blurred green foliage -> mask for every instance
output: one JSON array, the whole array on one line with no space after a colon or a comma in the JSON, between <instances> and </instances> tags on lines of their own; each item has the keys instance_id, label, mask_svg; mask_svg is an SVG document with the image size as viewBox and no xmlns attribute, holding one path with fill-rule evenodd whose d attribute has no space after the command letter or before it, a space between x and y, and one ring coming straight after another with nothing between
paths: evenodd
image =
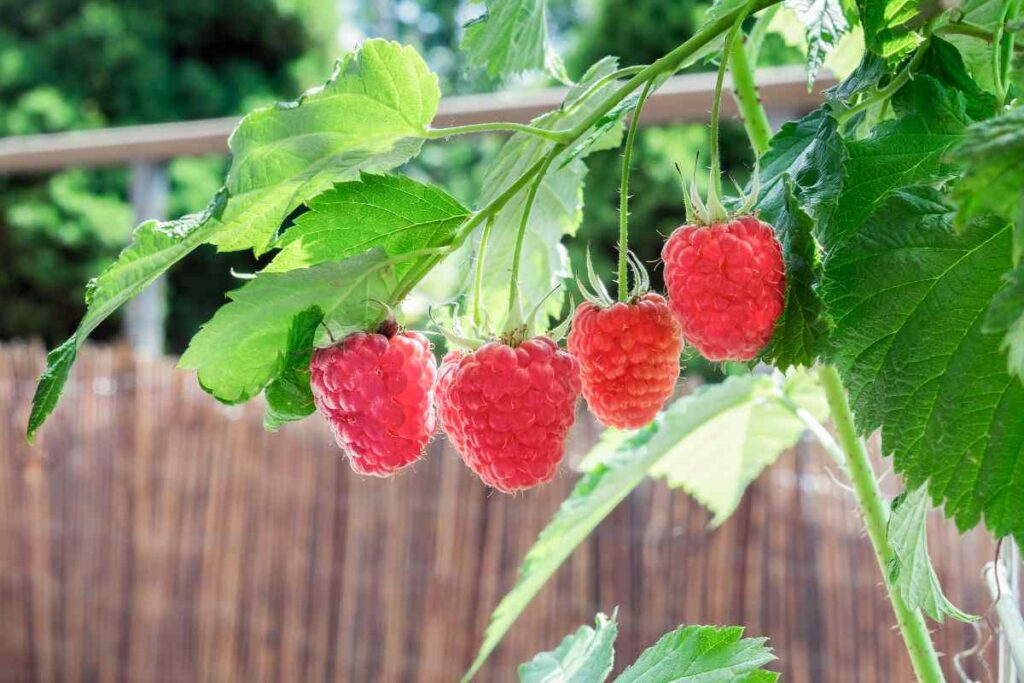
<instances>
[{"instance_id":1,"label":"blurred green foliage","mask_svg":"<svg viewBox=\"0 0 1024 683\"><path fill-rule=\"evenodd\" d=\"M22 135L98 127L193 119L235 114L295 93L297 76L314 70L320 79L329 69L323 50L311 49L308 25L323 27L322 0L295 1L290 8L274 0L176 0L172 2L134 2L127 0L0 0L0 135ZM136 218L126 199L127 169L71 170L47 176L0 177L0 245L7 257L0 269L0 337L43 337L50 345L69 335L82 313L85 282L100 271L125 243ZM179 159L170 166L172 215L202 207L222 180L224 159ZM186 321L193 329L213 308L200 311L187 300L173 302L172 318L200 318ZM172 288L189 286L190 273L204 278L210 271L190 260L172 278ZM100 331L101 336L116 331L116 323Z\"/></svg>"}]
</instances>

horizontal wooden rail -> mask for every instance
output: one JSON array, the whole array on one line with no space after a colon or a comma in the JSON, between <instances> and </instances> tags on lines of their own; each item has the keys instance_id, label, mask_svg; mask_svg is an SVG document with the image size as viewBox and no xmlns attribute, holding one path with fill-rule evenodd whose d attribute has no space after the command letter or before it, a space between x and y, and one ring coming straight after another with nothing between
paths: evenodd
<instances>
[{"instance_id":1,"label":"horizontal wooden rail","mask_svg":"<svg viewBox=\"0 0 1024 683\"><path fill-rule=\"evenodd\" d=\"M70 167L102 166L165 161L176 157L227 153L227 137L238 123L237 116L216 119L122 127L61 133L0 138L0 174L50 171ZM439 127L498 121L525 122L560 105L565 95L564 87L534 90L454 96L442 100L435 124ZM643 114L643 124L650 125L707 120L714 90L714 73L699 73L673 77L649 99ZM762 99L769 112L790 115L808 111L820 102L822 90L833 85L836 81L828 75L819 78L812 93L807 90L803 67L787 66L759 69L757 75ZM723 115L732 116L736 111L731 98L724 98Z\"/></svg>"}]
</instances>

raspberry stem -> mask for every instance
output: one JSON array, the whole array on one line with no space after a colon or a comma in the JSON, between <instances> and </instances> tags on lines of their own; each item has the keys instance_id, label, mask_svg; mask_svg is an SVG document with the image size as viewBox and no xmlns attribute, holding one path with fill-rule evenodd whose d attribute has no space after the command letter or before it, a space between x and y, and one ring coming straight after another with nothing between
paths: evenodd
<instances>
[{"instance_id":1,"label":"raspberry stem","mask_svg":"<svg viewBox=\"0 0 1024 683\"><path fill-rule=\"evenodd\" d=\"M888 566L895 555L887 539L888 507L874 474L865 445L857 434L853 416L839 373L831 366L822 366L818 373L825 391L839 441L846 455L846 470L851 481L864 522L902 635L918 680L924 683L944 683L944 677L928 629L920 610L910 608L890 583Z\"/></svg>"},{"instance_id":2,"label":"raspberry stem","mask_svg":"<svg viewBox=\"0 0 1024 683\"><path fill-rule=\"evenodd\" d=\"M729 216L721 202L722 191L721 186L721 168L719 146L719 124L722 92L725 72L729 64L733 44L752 3L749 4L738 12L727 36L721 57L716 79L715 91L711 113L711 135L710 146L711 166L709 182L707 205L708 210L707 223L709 224L724 220Z\"/></svg>"},{"instance_id":3,"label":"raspberry stem","mask_svg":"<svg viewBox=\"0 0 1024 683\"><path fill-rule=\"evenodd\" d=\"M525 235L532 207L544 177L556 155L561 151L563 146L558 144L546 155L527 194L514 249L509 289L508 310L511 317L518 319L519 316L512 312L518 312L519 300L519 289L518 285L520 264Z\"/></svg>"},{"instance_id":4,"label":"raspberry stem","mask_svg":"<svg viewBox=\"0 0 1024 683\"><path fill-rule=\"evenodd\" d=\"M480 303L484 268L486 256L486 251L494 221L493 215L486 220L477 252L472 303L473 307L473 322L479 327L481 323Z\"/></svg>"},{"instance_id":5,"label":"raspberry stem","mask_svg":"<svg viewBox=\"0 0 1024 683\"><path fill-rule=\"evenodd\" d=\"M654 82L649 80L644 86L636 103L624 145L621 179L620 194L618 257L618 301L626 301L629 295L628 277L628 185L631 166L631 156L643 107Z\"/></svg>"}]
</instances>

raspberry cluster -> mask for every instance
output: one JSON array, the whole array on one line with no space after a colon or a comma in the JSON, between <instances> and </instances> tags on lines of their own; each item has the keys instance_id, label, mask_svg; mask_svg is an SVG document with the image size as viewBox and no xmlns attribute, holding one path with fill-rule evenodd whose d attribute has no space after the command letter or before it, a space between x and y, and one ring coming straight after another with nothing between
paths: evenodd
<instances>
[{"instance_id":1,"label":"raspberry cluster","mask_svg":"<svg viewBox=\"0 0 1024 683\"><path fill-rule=\"evenodd\" d=\"M783 310L786 283L784 263L780 246L770 226L751 216L742 216L731 221L704 226L689 225L678 228L669 238L663 248L664 276L671 308L680 324L686 341L694 346L707 358L714 361L751 361L771 338L775 324Z\"/></svg>"},{"instance_id":2,"label":"raspberry cluster","mask_svg":"<svg viewBox=\"0 0 1024 683\"><path fill-rule=\"evenodd\" d=\"M683 226L673 233L662 249L669 300L649 291L646 271L635 257L630 261L637 285L623 296L628 302L613 302L603 286L574 312L566 352L545 335L522 340L530 326L516 327L501 340L481 341L452 336L475 351L450 351L438 371L428 340L418 332L398 332L392 320L373 333L356 332L335 346L315 351L311 364L311 386L316 404L357 473L386 476L420 458L439 422L468 467L486 484L506 493L527 489L551 479L564 455L564 442L575 416L575 404L581 390L597 419L611 428L634 429L649 423L674 392L684 338L710 360L752 360L768 342L783 308L786 283L782 253L771 227L748 215L726 222ZM588 261L592 284L600 284Z\"/></svg>"},{"instance_id":3,"label":"raspberry cluster","mask_svg":"<svg viewBox=\"0 0 1024 683\"><path fill-rule=\"evenodd\" d=\"M445 358L439 375L437 400L441 424L469 468L487 484L503 492L522 490L550 480L563 456L565 437L575 418L575 403L580 391L579 369L576 360L547 337L535 337L513 348L501 342L489 342L472 353L452 352Z\"/></svg>"},{"instance_id":4,"label":"raspberry cluster","mask_svg":"<svg viewBox=\"0 0 1024 683\"><path fill-rule=\"evenodd\" d=\"M432 405L436 365L428 340L420 333L407 331L388 336L384 334L360 332L350 335L337 345L315 351L311 363L311 386L316 407L328 422L339 446L348 454L352 468L360 474L386 476L419 459L436 430L436 420Z\"/></svg>"},{"instance_id":5,"label":"raspberry cluster","mask_svg":"<svg viewBox=\"0 0 1024 683\"><path fill-rule=\"evenodd\" d=\"M582 390L591 410L605 426L626 429L638 428L650 422L673 393L680 371L679 358L683 343L680 330L665 299L656 293L647 293L631 303L617 302L606 308L587 301L576 309L567 345L570 352L580 363Z\"/></svg>"}]
</instances>

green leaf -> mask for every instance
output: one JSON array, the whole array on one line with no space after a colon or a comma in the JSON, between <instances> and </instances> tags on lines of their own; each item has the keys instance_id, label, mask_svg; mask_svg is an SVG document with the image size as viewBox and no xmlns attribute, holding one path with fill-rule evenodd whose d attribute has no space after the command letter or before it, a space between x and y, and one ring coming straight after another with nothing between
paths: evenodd
<instances>
[{"instance_id":1,"label":"green leaf","mask_svg":"<svg viewBox=\"0 0 1024 683\"><path fill-rule=\"evenodd\" d=\"M785 307L763 359L784 370L791 366L811 366L818 356L827 328L821 317L822 307L815 289L820 275L816 245L812 234L815 224L825 224L836 205L844 180L845 147L838 133L836 121L822 108L798 121L785 124L773 138L769 149L761 159L761 198L758 205L761 219L772 225L782 247L787 269L787 287Z\"/></svg>"},{"instance_id":2,"label":"green leaf","mask_svg":"<svg viewBox=\"0 0 1024 683\"><path fill-rule=\"evenodd\" d=\"M748 408L755 401L773 401L776 390L770 377L748 375L729 378L721 384L708 385L673 403L645 428L628 434L616 432L611 440L599 445L601 457L586 459L590 466L526 555L516 584L494 610L479 652L463 680L469 680L477 671L536 593L584 539L646 476L661 459L678 450L679 444L711 421L724 416L723 425L735 426L735 421L727 418L734 410L749 415Z\"/></svg>"},{"instance_id":3,"label":"green leaf","mask_svg":"<svg viewBox=\"0 0 1024 683\"><path fill-rule=\"evenodd\" d=\"M824 227L819 225L818 237L827 247L836 243L873 213L897 189L924 181L934 181L950 174L951 169L942 162L946 151L960 139L966 126L970 123L963 94L945 86L933 77L920 74L899 92L894 104L901 114L900 118L883 122L869 139L847 141L846 181L832 220Z\"/></svg>"},{"instance_id":4,"label":"green leaf","mask_svg":"<svg viewBox=\"0 0 1024 683\"><path fill-rule=\"evenodd\" d=\"M1004 334L1000 348L1007 353L1008 371L1024 380L1024 265L1018 265L1016 269L1004 275L1005 284L994 297L986 314L983 331L989 334Z\"/></svg>"},{"instance_id":5,"label":"green leaf","mask_svg":"<svg viewBox=\"0 0 1024 683\"><path fill-rule=\"evenodd\" d=\"M943 622L946 616L967 623L978 618L964 613L953 605L944 595L928 554L926 519L930 507L926 487L921 487L913 491L903 494L894 500L887 531L888 542L895 555L889 567L890 582L911 610L921 609L936 622Z\"/></svg>"},{"instance_id":6,"label":"green leaf","mask_svg":"<svg viewBox=\"0 0 1024 683\"><path fill-rule=\"evenodd\" d=\"M28 442L32 444L36 432L57 405L72 366L76 357L78 345L76 334L47 354L47 362L46 367L38 380L27 425L26 437Z\"/></svg>"},{"instance_id":7,"label":"green leaf","mask_svg":"<svg viewBox=\"0 0 1024 683\"><path fill-rule=\"evenodd\" d=\"M340 181L356 177L361 170L384 170L404 162L417 153L424 134L437 109L440 96L436 78L412 48L380 40L369 40L357 51L340 60L333 78L324 86L307 92L299 101L258 110L245 117L229 141L234 157L226 188L220 191L203 212L167 222L147 221L136 228L132 242L87 289L88 309L73 337L48 359L48 365L41 377L27 430L30 440L57 403L77 348L100 323L174 264L204 242L216 243L221 249L266 249L283 220L309 197Z\"/></svg>"},{"instance_id":8,"label":"green leaf","mask_svg":"<svg viewBox=\"0 0 1024 683\"><path fill-rule=\"evenodd\" d=\"M285 422L299 420L313 413L315 408L310 382L310 364L318 329L324 319L324 312L317 306L313 306L293 316L285 349L279 356L277 373L265 390L266 408L263 426L269 431L275 431Z\"/></svg>"},{"instance_id":9,"label":"green leaf","mask_svg":"<svg viewBox=\"0 0 1024 683\"><path fill-rule=\"evenodd\" d=\"M996 112L999 106L995 96L979 87L966 70L962 55L952 44L938 37L933 37L917 70L917 74L924 74L932 76L947 86L954 88L964 95L965 111L973 120L978 121L989 118Z\"/></svg>"},{"instance_id":10,"label":"green leaf","mask_svg":"<svg viewBox=\"0 0 1024 683\"><path fill-rule=\"evenodd\" d=\"M657 681L663 683L764 683L777 680L779 674L763 671L763 667L776 659L764 638L743 638L743 627L683 626L665 635L653 646L644 651L636 662L615 679L615 683L638 683L642 681Z\"/></svg>"},{"instance_id":11,"label":"green leaf","mask_svg":"<svg viewBox=\"0 0 1024 683\"><path fill-rule=\"evenodd\" d=\"M885 60L871 52L865 52L860 63L848 77L835 86L824 92L827 102L848 106L854 104L858 97L877 87L882 77L888 75L888 69Z\"/></svg>"},{"instance_id":12,"label":"green leaf","mask_svg":"<svg viewBox=\"0 0 1024 683\"><path fill-rule=\"evenodd\" d=\"M523 245L519 284L522 301L537 303L548 297L542 311L549 315L557 315L561 310L562 295L560 291L550 296L552 290L571 274L568 254L560 240L574 234L582 220L583 184L586 168L582 161L583 153L603 147L595 144L560 169L565 151L556 159L542 182L531 212ZM523 188L496 215L485 257L482 287L482 309L487 310L492 321L501 321L507 309L508 289L515 243L529 188ZM531 135L517 132L503 145L485 177L484 189L478 203L483 206L502 193L527 169L547 154L554 145ZM596 104L617 85L613 82L601 87L593 97L545 114L531 122L535 126L548 129L566 129L588 116ZM567 94L566 101L578 100L580 94L617 69L617 60L606 58L595 64ZM463 289L470 289L481 226L461 254L465 279Z\"/></svg>"},{"instance_id":13,"label":"green leaf","mask_svg":"<svg viewBox=\"0 0 1024 683\"><path fill-rule=\"evenodd\" d=\"M226 186L230 197L221 220L222 224L210 241L223 251L253 248L257 255L267 250L283 221L307 199L330 188L334 183L358 178L360 171L382 171L398 166L417 154L440 101L437 79L414 48L374 38L340 60L329 82L306 92L298 101L259 109L244 117L229 141L233 159Z\"/></svg>"},{"instance_id":14,"label":"green leaf","mask_svg":"<svg viewBox=\"0 0 1024 683\"><path fill-rule=\"evenodd\" d=\"M279 272L345 258L361 253L373 247L381 247L392 257L449 245L460 226L469 215L470 211L441 189L420 183L403 176L362 174L360 180L338 184L309 201L309 211L300 216L278 242L281 250L265 272ZM411 260L395 264L395 275L400 278L415 264Z\"/></svg>"},{"instance_id":15,"label":"green leaf","mask_svg":"<svg viewBox=\"0 0 1024 683\"><path fill-rule=\"evenodd\" d=\"M488 75L494 79L503 78L529 71L545 69L551 76L564 83L569 82L562 60L551 45L547 24L547 0L486 0L487 12L466 25L461 47L467 54L467 60L471 66L486 68Z\"/></svg>"},{"instance_id":16,"label":"green leaf","mask_svg":"<svg viewBox=\"0 0 1024 683\"><path fill-rule=\"evenodd\" d=\"M192 339L179 364L181 368L197 370L200 385L219 400L231 404L245 401L257 394L282 371L282 350L287 348L294 317L314 306L322 309L329 336L339 339L355 329L365 329L382 317L383 313L379 302L389 303L391 288L385 280L390 263L381 249L376 249L340 262L331 262L281 273L262 273L246 284L228 295L230 302L220 308Z\"/></svg>"},{"instance_id":17,"label":"green leaf","mask_svg":"<svg viewBox=\"0 0 1024 683\"><path fill-rule=\"evenodd\" d=\"M773 225L782 220L786 210L786 177L791 178L795 183L794 191L803 209L818 223L824 222L834 209L844 183L844 164L846 152L835 121L826 109L819 109L795 122L786 122L772 139L770 148L760 159L760 195L758 209L762 218Z\"/></svg>"},{"instance_id":18,"label":"green leaf","mask_svg":"<svg viewBox=\"0 0 1024 683\"><path fill-rule=\"evenodd\" d=\"M786 176L786 208L774 226L782 248L786 274L786 296L783 312L776 324L771 341L761 355L761 359L782 370L797 366L811 367L820 353L829 331L823 318L824 308L815 290L819 277L819 257L813 235L814 222L804 211L796 198L793 180Z\"/></svg>"},{"instance_id":19,"label":"green leaf","mask_svg":"<svg viewBox=\"0 0 1024 683\"><path fill-rule=\"evenodd\" d=\"M807 45L807 77L808 89L812 88L817 73L829 52L835 47L839 40L849 29L849 25L844 14L840 0L785 0L785 6L793 11L804 26Z\"/></svg>"},{"instance_id":20,"label":"green leaf","mask_svg":"<svg viewBox=\"0 0 1024 683\"><path fill-rule=\"evenodd\" d=\"M172 265L201 244L216 226L216 219L224 204L224 193L220 192L203 212L186 216L174 221L146 221L134 230L131 244L123 250L116 261L88 284L86 296L87 310L73 336L48 355L46 368L39 378L28 423L27 438L31 442L36 432L56 406L78 349L97 326L127 301L140 293Z\"/></svg>"},{"instance_id":21,"label":"green leaf","mask_svg":"<svg viewBox=\"0 0 1024 683\"><path fill-rule=\"evenodd\" d=\"M953 213L936 189L914 188L893 192L867 220L849 230L848 238L827 250L822 296L834 322L830 354L841 373L862 433L881 427L883 453L895 455L895 469L904 475L908 489L927 483L934 502L945 501L945 511L964 531L976 525L984 514L986 524L998 537L1012 533L1024 540L1024 419L1024 386L1007 374L997 336L983 333L984 315L1001 284L1001 276L1010 266L1011 229L1004 221L987 218L974 219L958 235L952 228Z\"/></svg>"},{"instance_id":22,"label":"green leaf","mask_svg":"<svg viewBox=\"0 0 1024 683\"><path fill-rule=\"evenodd\" d=\"M953 198L957 206L955 224L960 228L974 217L990 213L1015 223L1013 255L1014 263L1019 263L1024 252L1024 107L1018 107L1003 115L971 126L965 131L962 141L950 151L949 158L965 167L964 173L954 187Z\"/></svg>"},{"instance_id":23,"label":"green leaf","mask_svg":"<svg viewBox=\"0 0 1024 683\"><path fill-rule=\"evenodd\" d=\"M997 92L994 77L994 51L990 41L984 38L955 34L945 34L945 39L955 46L962 56L968 72L975 83L988 92ZM960 20L993 33L1002 21L1006 0L964 0L958 8Z\"/></svg>"},{"instance_id":24,"label":"green leaf","mask_svg":"<svg viewBox=\"0 0 1024 683\"><path fill-rule=\"evenodd\" d=\"M675 442L650 468L650 476L664 478L670 487L681 488L713 513L712 527L720 525L735 511L747 487L787 449L794 446L806 429L805 424L784 404L771 395L762 395L755 391L750 400L721 412L695 430L679 435ZM780 390L796 404L806 409L819 421L827 417L828 409L824 396L813 373L799 372L782 381ZM770 378L762 377L760 392L771 389ZM671 434L671 428L667 428L665 435Z\"/></svg>"},{"instance_id":25,"label":"green leaf","mask_svg":"<svg viewBox=\"0 0 1024 683\"><path fill-rule=\"evenodd\" d=\"M918 0L857 0L864 28L866 47L891 63L897 62L923 41L922 36L908 24L918 17Z\"/></svg>"},{"instance_id":26,"label":"green leaf","mask_svg":"<svg viewBox=\"0 0 1024 683\"><path fill-rule=\"evenodd\" d=\"M598 614L593 628L583 625L573 634L565 637L557 649L538 654L530 662L520 665L518 672L520 683L602 683L611 672L614 656L613 645L618 632L614 617L610 620L605 614Z\"/></svg>"}]
</instances>

